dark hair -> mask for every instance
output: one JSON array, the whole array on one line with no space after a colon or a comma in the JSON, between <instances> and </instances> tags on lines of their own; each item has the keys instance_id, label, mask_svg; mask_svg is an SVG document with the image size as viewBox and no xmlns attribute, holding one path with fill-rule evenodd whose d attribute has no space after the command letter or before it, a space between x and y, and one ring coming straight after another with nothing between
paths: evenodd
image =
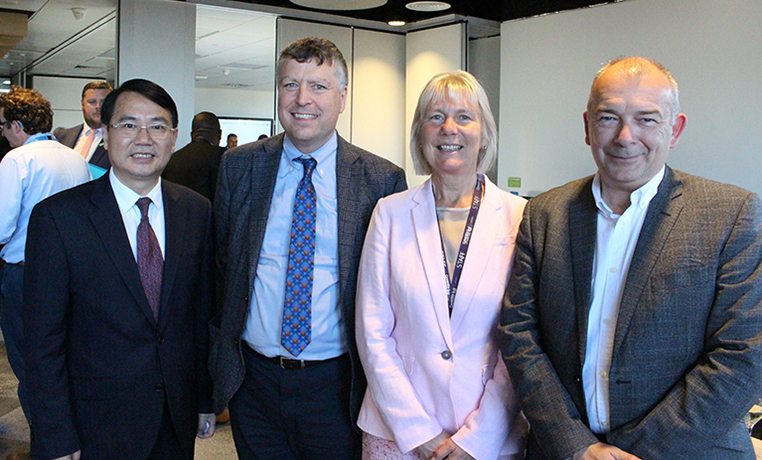
<instances>
[{"instance_id":1,"label":"dark hair","mask_svg":"<svg viewBox=\"0 0 762 460\"><path fill-rule=\"evenodd\" d=\"M46 133L51 131L53 120L53 111L49 102L37 91L33 89L28 89L13 85L10 92L0 95L0 105L3 109L3 116L8 121L18 121L22 124L24 132L30 136L39 133Z\"/></svg>"},{"instance_id":2,"label":"dark hair","mask_svg":"<svg viewBox=\"0 0 762 460\"><path fill-rule=\"evenodd\" d=\"M348 72L346 62L341 52L334 43L325 39L313 37L308 37L296 41L292 43L285 49L281 53L276 65L276 79L280 79L280 72L284 62L287 59L292 59L298 62L303 63L315 59L318 66L326 62L330 65L335 65L337 79L344 88L348 85Z\"/></svg>"},{"instance_id":3,"label":"dark hair","mask_svg":"<svg viewBox=\"0 0 762 460\"><path fill-rule=\"evenodd\" d=\"M228 133L227 139L229 140L231 137L235 136L237 139L237 135L234 133L230 133L229 135Z\"/></svg>"},{"instance_id":4,"label":"dark hair","mask_svg":"<svg viewBox=\"0 0 762 460\"><path fill-rule=\"evenodd\" d=\"M87 90L95 90L104 89L110 92L112 89L111 85L106 81L98 80L88 82L83 88L81 98L84 99Z\"/></svg>"},{"instance_id":5,"label":"dark hair","mask_svg":"<svg viewBox=\"0 0 762 460\"><path fill-rule=\"evenodd\" d=\"M144 97L170 112L171 116L172 128L177 128L178 122L178 113L176 105L172 98L163 87L151 81L143 79L132 79L124 83L107 95L103 103L101 110L101 119L102 123L110 127L112 117L116 107L116 103L120 95L127 92L131 92L136 93Z\"/></svg>"}]
</instances>

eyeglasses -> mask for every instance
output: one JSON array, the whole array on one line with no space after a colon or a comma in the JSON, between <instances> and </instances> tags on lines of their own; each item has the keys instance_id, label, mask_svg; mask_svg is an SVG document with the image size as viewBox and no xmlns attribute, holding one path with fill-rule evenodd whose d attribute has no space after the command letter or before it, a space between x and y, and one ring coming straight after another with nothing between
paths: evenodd
<instances>
[{"instance_id":1,"label":"eyeglasses","mask_svg":"<svg viewBox=\"0 0 762 460\"><path fill-rule=\"evenodd\" d=\"M13 122L12 120L6 120L8 121L0 122L0 128L7 127L9 130Z\"/></svg>"},{"instance_id":2,"label":"eyeglasses","mask_svg":"<svg viewBox=\"0 0 762 460\"><path fill-rule=\"evenodd\" d=\"M137 137L142 129L146 129L146 131L151 138L159 140L167 138L171 132L177 130L161 123L156 123L141 126L133 122L122 122L110 126L116 130L117 132L125 137Z\"/></svg>"}]
</instances>

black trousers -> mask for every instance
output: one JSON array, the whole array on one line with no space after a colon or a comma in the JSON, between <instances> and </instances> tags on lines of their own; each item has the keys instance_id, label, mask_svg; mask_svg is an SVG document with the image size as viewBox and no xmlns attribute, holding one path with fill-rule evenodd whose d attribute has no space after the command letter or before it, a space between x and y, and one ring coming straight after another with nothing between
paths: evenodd
<instances>
[{"instance_id":1,"label":"black trousers","mask_svg":"<svg viewBox=\"0 0 762 460\"><path fill-rule=\"evenodd\" d=\"M361 455L361 438L349 416L349 397L351 378L351 364L348 355L296 370L283 369L244 345L244 357L246 368L246 377L241 387L229 403L232 430L238 455L241 460L348 460L359 459Z\"/></svg>"},{"instance_id":2,"label":"black trousers","mask_svg":"<svg viewBox=\"0 0 762 460\"><path fill-rule=\"evenodd\" d=\"M171 419L168 405L165 398L165 402L161 426L157 439L151 452L146 460L193 460L194 454L193 448L190 452L183 450Z\"/></svg>"}]
</instances>

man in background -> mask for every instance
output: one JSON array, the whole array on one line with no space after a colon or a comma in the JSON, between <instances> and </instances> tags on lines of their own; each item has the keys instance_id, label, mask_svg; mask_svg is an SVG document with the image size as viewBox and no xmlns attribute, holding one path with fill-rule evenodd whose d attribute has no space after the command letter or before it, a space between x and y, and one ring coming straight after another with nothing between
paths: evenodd
<instances>
[{"instance_id":1,"label":"man in background","mask_svg":"<svg viewBox=\"0 0 762 460\"><path fill-rule=\"evenodd\" d=\"M87 83L82 90L81 103L84 123L67 129L59 127L54 132L54 136L63 144L74 149L87 161L92 165L107 170L110 165L108 156L104 148L103 135L101 124L101 109L103 101L112 88L106 81L97 80Z\"/></svg>"},{"instance_id":2,"label":"man in background","mask_svg":"<svg viewBox=\"0 0 762 460\"><path fill-rule=\"evenodd\" d=\"M231 149L237 147L238 143L238 136L234 133L230 133L227 137L227 144L226 149Z\"/></svg>"},{"instance_id":3,"label":"man in background","mask_svg":"<svg viewBox=\"0 0 762 460\"><path fill-rule=\"evenodd\" d=\"M155 459L192 460L196 437L207 438L214 434L215 420L211 410L211 383L208 371L208 323L212 311L213 289L212 218L210 202L186 188L159 178L172 154L177 135L178 114L174 101L163 88L145 79L129 80L107 96L103 104L104 140L112 165L107 175L40 202L31 215L27 251L27 275L24 285L24 313L29 396L32 419L32 453L35 458L98 459L108 460Z\"/></svg>"},{"instance_id":4,"label":"man in background","mask_svg":"<svg viewBox=\"0 0 762 460\"><path fill-rule=\"evenodd\" d=\"M0 95L0 131L12 148L0 163L0 245L4 245L0 251L0 256L6 264L0 272L0 298L2 305L0 321L10 364L19 381L18 390L19 401L26 416L30 421L22 347L23 332L22 317L22 292L28 223L33 207L42 200L56 193L90 180L90 174L84 159L71 149L54 140L50 132L54 115L50 104L38 91L14 86L10 92Z\"/></svg>"},{"instance_id":5,"label":"man in background","mask_svg":"<svg viewBox=\"0 0 762 460\"><path fill-rule=\"evenodd\" d=\"M762 201L752 192L683 173L666 166L669 150L677 145L687 120L679 110L677 83L665 67L644 58L622 58L605 65L594 79L584 118L586 139L598 168L597 174L541 194L528 202L517 240L516 255L502 310L503 355L524 413L532 426L526 459L625 460L643 459L748 460L756 458L742 417L759 397L762 385Z\"/></svg>"},{"instance_id":6,"label":"man in background","mask_svg":"<svg viewBox=\"0 0 762 460\"><path fill-rule=\"evenodd\" d=\"M323 459L344 460L360 458L360 439L355 423L366 385L355 345L354 304L359 258L372 211L378 199L406 188L404 171L389 162L346 142L336 132L337 119L345 107L348 81L345 59L333 43L324 39L306 38L290 44L281 54L276 67L279 119L286 133L228 151L223 158L215 205L219 264L225 280L224 306L211 325L216 334L210 360L215 386L215 412L219 412L229 403L234 438L240 459Z\"/></svg>"},{"instance_id":7,"label":"man in background","mask_svg":"<svg viewBox=\"0 0 762 460\"><path fill-rule=\"evenodd\" d=\"M213 202L216 189L218 171L222 153L219 147L221 132L219 121L216 115L210 112L200 112L192 120L191 142L173 154L162 175L164 179L183 185L197 192Z\"/></svg>"}]
</instances>

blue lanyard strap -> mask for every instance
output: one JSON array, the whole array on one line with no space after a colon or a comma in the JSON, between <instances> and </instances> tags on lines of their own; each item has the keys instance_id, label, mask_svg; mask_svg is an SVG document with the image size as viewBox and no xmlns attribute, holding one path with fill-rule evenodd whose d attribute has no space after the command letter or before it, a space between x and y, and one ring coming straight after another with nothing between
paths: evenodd
<instances>
[{"instance_id":1,"label":"blue lanyard strap","mask_svg":"<svg viewBox=\"0 0 762 460\"><path fill-rule=\"evenodd\" d=\"M453 306L463 267L473 231L477 215L479 210L483 195L484 183L484 175L478 174L472 200L472 204L468 216L456 261L453 271L452 278L450 277L444 243L440 229L440 240L442 251L447 289L449 314L452 315Z\"/></svg>"}]
</instances>

